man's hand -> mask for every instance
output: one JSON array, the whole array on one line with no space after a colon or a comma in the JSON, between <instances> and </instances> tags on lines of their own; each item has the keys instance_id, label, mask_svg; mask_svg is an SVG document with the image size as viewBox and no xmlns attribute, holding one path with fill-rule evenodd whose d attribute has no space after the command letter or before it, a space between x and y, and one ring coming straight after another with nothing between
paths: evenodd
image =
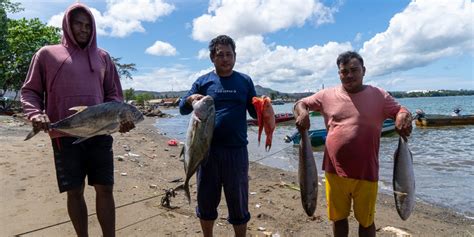
<instances>
[{"instance_id":1,"label":"man's hand","mask_svg":"<svg viewBox=\"0 0 474 237\"><path fill-rule=\"evenodd\" d=\"M192 107L192 105L193 101L198 100L199 100L204 97L203 95L199 94L192 94L194 95L189 95L191 96L187 97L186 102L188 104Z\"/></svg>"},{"instance_id":2,"label":"man's hand","mask_svg":"<svg viewBox=\"0 0 474 237\"><path fill-rule=\"evenodd\" d=\"M295 120L295 124L298 130L301 131L305 130L309 130L310 126L310 123L309 114L305 104L302 102L297 102L294 109Z\"/></svg>"},{"instance_id":3,"label":"man's hand","mask_svg":"<svg viewBox=\"0 0 474 237\"><path fill-rule=\"evenodd\" d=\"M407 137L410 136L410 135L412 131L412 121L413 119L411 114L407 112L399 112L396 117L395 124L395 129L398 134L406 141L407 141Z\"/></svg>"},{"instance_id":4,"label":"man's hand","mask_svg":"<svg viewBox=\"0 0 474 237\"><path fill-rule=\"evenodd\" d=\"M125 133L128 132L134 128L135 128L135 125L133 121L122 121L120 124L119 132L121 133Z\"/></svg>"},{"instance_id":5,"label":"man's hand","mask_svg":"<svg viewBox=\"0 0 474 237\"><path fill-rule=\"evenodd\" d=\"M50 122L49 117L45 114L39 114L32 117L31 118L33 129L35 132L35 133L40 131L42 130L45 132L47 132L51 130L50 127Z\"/></svg>"}]
</instances>

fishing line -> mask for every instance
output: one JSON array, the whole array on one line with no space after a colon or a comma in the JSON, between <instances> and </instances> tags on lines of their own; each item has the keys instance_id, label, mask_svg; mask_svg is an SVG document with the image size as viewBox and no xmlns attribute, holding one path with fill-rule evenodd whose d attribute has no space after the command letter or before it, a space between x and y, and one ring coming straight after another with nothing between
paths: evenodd
<instances>
[{"instance_id":1,"label":"fishing line","mask_svg":"<svg viewBox=\"0 0 474 237\"><path fill-rule=\"evenodd\" d=\"M18 234L14 235L15 236L21 236L39 231L64 224L71 222L71 220L67 220L46 226ZM163 196L167 193L162 193L160 194L141 199L120 205L115 207L115 210L128 206L138 203L139 203L152 199ZM276 154L281 152L293 146L292 144L289 145L275 152L253 161L248 162L251 163L257 163L258 165L258 162L271 157ZM122 227L115 230L118 231L124 229L144 221L147 220L151 219L159 215L164 212L161 212L157 214L136 222ZM95 215L96 215L96 212L89 214L88 217ZM252 179L257 179L261 177L262 176L257 176ZM179 208L183 207L184 206L179 206ZM190 185L195 185L196 183L192 184ZM166 210L169 211L171 210Z\"/></svg>"},{"instance_id":2,"label":"fishing line","mask_svg":"<svg viewBox=\"0 0 474 237\"><path fill-rule=\"evenodd\" d=\"M71 222L71 220L66 220L68 221L64 221L46 226L42 227L32 230L18 234L14 235L15 236L21 236L35 232L46 229L64 224ZM115 210L134 204L138 203L162 196L166 195L163 193L161 194L160 194L145 198L120 205L115 207ZM97 214L96 213L96 212L93 213L87 215L90 217Z\"/></svg>"}]
</instances>

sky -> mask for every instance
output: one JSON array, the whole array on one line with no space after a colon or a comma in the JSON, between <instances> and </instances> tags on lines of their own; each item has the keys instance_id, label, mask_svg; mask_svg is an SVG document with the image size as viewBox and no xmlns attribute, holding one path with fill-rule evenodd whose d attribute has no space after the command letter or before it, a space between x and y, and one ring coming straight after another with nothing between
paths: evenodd
<instances>
[{"instance_id":1,"label":"sky","mask_svg":"<svg viewBox=\"0 0 474 237\"><path fill-rule=\"evenodd\" d=\"M390 91L434 90L443 89L474 89L474 3L469 0L245 0L110 0L102 1L82 0L81 2L89 6L95 17L98 35L98 45L115 57L121 57L121 63L135 63L137 71L132 74L133 80L122 79L123 89L155 91L176 91L189 90L193 82L201 75L213 70L213 65L209 58L208 44L211 39L222 34L230 35L236 42L236 63L234 70L248 74L255 84L283 92L306 92L339 85L336 60L340 53L350 50L360 53L364 60L366 71L364 83L380 87ZM25 10L8 16L12 18L38 18L47 24L60 27L65 9L76 0L11 0L21 3Z\"/></svg>"}]
</instances>

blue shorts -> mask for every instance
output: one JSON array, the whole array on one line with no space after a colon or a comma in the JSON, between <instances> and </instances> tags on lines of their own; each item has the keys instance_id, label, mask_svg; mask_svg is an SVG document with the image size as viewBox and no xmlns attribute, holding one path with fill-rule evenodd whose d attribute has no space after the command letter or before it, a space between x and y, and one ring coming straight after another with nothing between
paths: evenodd
<instances>
[{"instance_id":1,"label":"blue shorts","mask_svg":"<svg viewBox=\"0 0 474 237\"><path fill-rule=\"evenodd\" d=\"M85 177L87 176L89 185L99 184L102 185L114 185L113 168L113 153L112 149L113 139L110 135L103 135L90 138L78 144L71 144L78 138L70 137L62 137L52 139L52 143L54 154L56 173L60 193L81 187L84 183Z\"/></svg>"},{"instance_id":2,"label":"blue shorts","mask_svg":"<svg viewBox=\"0 0 474 237\"><path fill-rule=\"evenodd\" d=\"M233 225L239 225L247 223L250 219L250 214L248 210L248 170L249 166L247 146L235 148L221 147L212 147L207 158L202 161L197 173L197 195L198 205L196 209L197 216L201 219L206 220L216 220L218 215L217 208L221 199L222 186L223 187L229 214L227 221Z\"/></svg>"}]
</instances>

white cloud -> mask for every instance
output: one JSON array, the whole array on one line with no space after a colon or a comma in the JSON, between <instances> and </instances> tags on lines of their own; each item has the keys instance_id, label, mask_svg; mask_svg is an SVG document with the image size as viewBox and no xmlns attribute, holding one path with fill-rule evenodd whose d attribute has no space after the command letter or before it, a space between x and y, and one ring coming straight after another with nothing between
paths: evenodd
<instances>
[{"instance_id":1,"label":"white cloud","mask_svg":"<svg viewBox=\"0 0 474 237\"><path fill-rule=\"evenodd\" d=\"M365 79L363 83L377 86L383 88L390 88L387 90L394 91L399 91L422 90L433 90L446 89L457 90L461 89L472 88L472 83L466 80L459 76L449 75L451 76L439 75L431 75L427 77L422 76L418 75L404 73L399 75L388 75L383 77L379 77L375 80L369 79ZM449 84L446 84L446 80L450 82Z\"/></svg>"},{"instance_id":2,"label":"white cloud","mask_svg":"<svg viewBox=\"0 0 474 237\"><path fill-rule=\"evenodd\" d=\"M317 45L307 48L296 49L289 46L274 45L274 42L267 46L263 41L263 37L259 36L251 36L240 39L236 41L237 61L235 66L235 70L248 74L252 77L254 84L272 88L284 92L300 92L308 89L312 91L321 88L323 83L326 87L339 84L337 73L336 58L339 53L349 50L353 50L350 43L342 43L330 42L321 46ZM200 76L213 70L213 66L208 68L197 71L193 71L186 67L179 65L179 66L168 68L159 68L150 73L135 76L133 81L124 81L124 88L130 88L160 91L177 90L189 90L193 82ZM200 50L201 57L209 60L207 48Z\"/></svg>"},{"instance_id":3,"label":"white cloud","mask_svg":"<svg viewBox=\"0 0 474 237\"><path fill-rule=\"evenodd\" d=\"M149 73L134 76L133 80L123 80L122 83L124 89L133 88L136 90L159 91L181 91L190 89L192 84L197 77L195 74L186 67L182 65L175 65L174 67L164 68L158 68Z\"/></svg>"},{"instance_id":4,"label":"white cloud","mask_svg":"<svg viewBox=\"0 0 474 237\"><path fill-rule=\"evenodd\" d=\"M259 49L266 52L258 53L249 61L238 61L236 65L236 70L249 74L253 79L254 83L275 89L285 92L300 92L302 88L319 89L323 83L326 85L334 85L338 83L336 61L337 55L348 50L352 50L351 43L342 43L330 42L322 46L315 45L308 48L296 49L289 46L276 46L273 50L268 47Z\"/></svg>"},{"instance_id":5,"label":"white cloud","mask_svg":"<svg viewBox=\"0 0 474 237\"><path fill-rule=\"evenodd\" d=\"M364 44L360 52L364 58L368 69L368 75L374 76L387 74L398 71L403 71L418 67L422 67L442 58L465 53L473 53L474 48L473 43L473 28L474 22L472 13L474 9L474 3L468 0L439 0L435 1L427 0L417 0L411 2L404 11L395 15L391 20L388 29L384 32L378 34Z\"/></svg>"},{"instance_id":6,"label":"white cloud","mask_svg":"<svg viewBox=\"0 0 474 237\"><path fill-rule=\"evenodd\" d=\"M226 34L236 39L242 37L252 35L259 35L293 27L302 27L307 21L311 21L316 25L333 22L333 14L338 8L328 8L321 3L315 0L291 0L269 1L214 0L211 0L208 9L208 14L205 14L193 20L193 30L192 35L193 39L201 41L207 41L220 34Z\"/></svg>"},{"instance_id":7,"label":"white cloud","mask_svg":"<svg viewBox=\"0 0 474 237\"><path fill-rule=\"evenodd\" d=\"M166 42L160 41L156 41L153 45L147 48L145 52L148 54L159 56L175 56L177 53L176 49L170 44Z\"/></svg>"},{"instance_id":8,"label":"white cloud","mask_svg":"<svg viewBox=\"0 0 474 237\"><path fill-rule=\"evenodd\" d=\"M163 0L107 0L107 10L103 13L94 8L90 8L96 21L97 33L100 35L108 35L114 37L125 37L135 32L146 32L141 22L154 22L159 18L170 14L175 9L174 5L163 2ZM50 18L47 24L55 26L61 27L64 11Z\"/></svg>"},{"instance_id":9,"label":"white cloud","mask_svg":"<svg viewBox=\"0 0 474 237\"><path fill-rule=\"evenodd\" d=\"M200 59L209 59L209 50L207 49L202 49L200 50L199 50L197 58Z\"/></svg>"},{"instance_id":10,"label":"white cloud","mask_svg":"<svg viewBox=\"0 0 474 237\"><path fill-rule=\"evenodd\" d=\"M51 17L47 23L47 25L53 26L57 27L62 28L62 24L64 13L65 12L61 12L61 13L55 15Z\"/></svg>"}]
</instances>

